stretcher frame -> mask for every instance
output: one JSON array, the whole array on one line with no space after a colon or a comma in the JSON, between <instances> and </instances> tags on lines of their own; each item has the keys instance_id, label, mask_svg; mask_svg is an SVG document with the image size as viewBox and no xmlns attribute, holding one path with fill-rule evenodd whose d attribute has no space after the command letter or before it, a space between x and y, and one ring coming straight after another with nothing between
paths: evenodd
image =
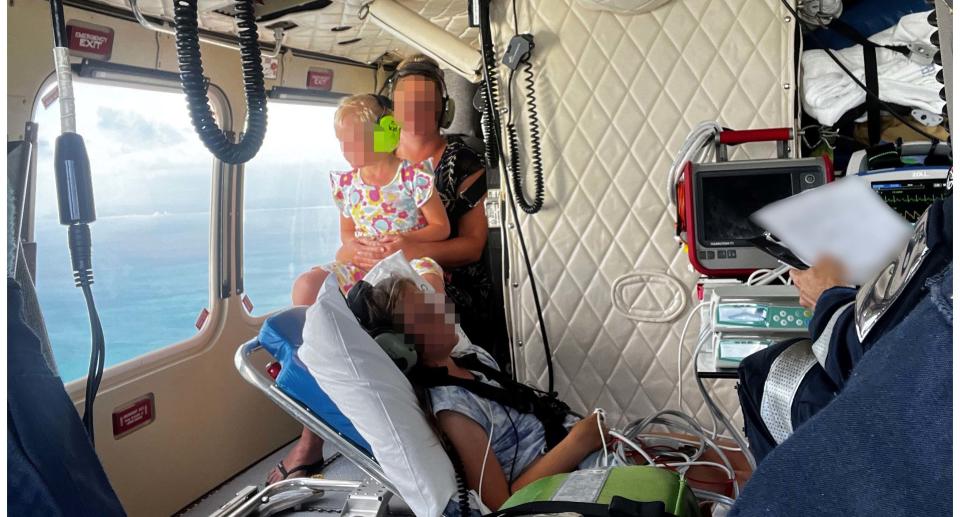
<instances>
[{"instance_id":1,"label":"stretcher frame","mask_svg":"<svg viewBox=\"0 0 960 517\"><path fill-rule=\"evenodd\" d=\"M341 515L371 515L366 511L356 512L357 508L352 508L359 500L374 494L380 513L376 511L372 514L382 514L386 509L386 503L392 495L399 495L394 484L390 481L374 458L358 448L308 408L282 391L271 377L254 363L253 355L264 348L257 339L252 339L239 347L235 355L235 366L243 379L259 390L288 414L322 439L371 478L374 486L369 483L336 481L332 480L307 480L310 487L317 490L355 488ZM307 486L302 479L282 481L267 487L251 499L234 506L235 510L216 514L230 517L245 515L254 510L256 505L249 505L250 501L283 491L301 489ZM351 483L349 488L343 483Z\"/></svg>"}]
</instances>

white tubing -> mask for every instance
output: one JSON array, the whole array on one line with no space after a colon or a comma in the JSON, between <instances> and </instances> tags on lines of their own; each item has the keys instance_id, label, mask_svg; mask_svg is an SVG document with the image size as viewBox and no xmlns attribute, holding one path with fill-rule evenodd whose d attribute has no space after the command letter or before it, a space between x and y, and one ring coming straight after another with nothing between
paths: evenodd
<instances>
[{"instance_id":1,"label":"white tubing","mask_svg":"<svg viewBox=\"0 0 960 517\"><path fill-rule=\"evenodd\" d=\"M413 11L393 0L376 0L361 9L360 18L367 16L381 28L439 62L441 66L450 69L474 83L478 83L481 78L479 72L482 65L482 57L480 52Z\"/></svg>"}]
</instances>

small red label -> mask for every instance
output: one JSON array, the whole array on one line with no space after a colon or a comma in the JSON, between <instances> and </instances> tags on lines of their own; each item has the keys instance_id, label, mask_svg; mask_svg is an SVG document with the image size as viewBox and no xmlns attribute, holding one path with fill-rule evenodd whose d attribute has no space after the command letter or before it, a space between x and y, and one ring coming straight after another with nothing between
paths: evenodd
<instances>
[{"instance_id":1,"label":"small red label","mask_svg":"<svg viewBox=\"0 0 960 517\"><path fill-rule=\"evenodd\" d=\"M210 313L205 307L200 313L197 320L196 319L195 325L198 330L201 330L207 319Z\"/></svg>"},{"instance_id":2,"label":"small red label","mask_svg":"<svg viewBox=\"0 0 960 517\"><path fill-rule=\"evenodd\" d=\"M43 96L41 100L43 105L45 109L49 108L52 104L58 100L59 96L59 88L56 86L54 86L49 93Z\"/></svg>"},{"instance_id":3,"label":"small red label","mask_svg":"<svg viewBox=\"0 0 960 517\"><path fill-rule=\"evenodd\" d=\"M69 36L69 48L74 55L95 59L109 60L112 53L112 47L114 39L114 31L108 27L100 27L94 28L85 23L83 26L75 25L67 25Z\"/></svg>"},{"instance_id":4,"label":"small red label","mask_svg":"<svg viewBox=\"0 0 960 517\"><path fill-rule=\"evenodd\" d=\"M252 302L249 297L248 297L245 293L242 298L242 302L244 306L247 310L248 312L252 313L254 306Z\"/></svg>"},{"instance_id":5,"label":"small red label","mask_svg":"<svg viewBox=\"0 0 960 517\"><path fill-rule=\"evenodd\" d=\"M310 68L307 73L307 88L325 91L331 91L334 73L332 69L322 68Z\"/></svg>"},{"instance_id":6,"label":"small red label","mask_svg":"<svg viewBox=\"0 0 960 517\"><path fill-rule=\"evenodd\" d=\"M151 393L114 411L112 415L114 437L119 438L128 434L152 422L155 418L154 395Z\"/></svg>"}]
</instances>

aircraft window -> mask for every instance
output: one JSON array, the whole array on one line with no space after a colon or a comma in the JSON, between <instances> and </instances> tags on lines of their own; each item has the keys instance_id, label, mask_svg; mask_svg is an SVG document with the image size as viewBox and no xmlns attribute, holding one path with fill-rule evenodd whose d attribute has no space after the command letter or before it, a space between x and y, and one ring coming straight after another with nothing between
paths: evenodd
<instances>
[{"instance_id":1,"label":"aircraft window","mask_svg":"<svg viewBox=\"0 0 960 517\"><path fill-rule=\"evenodd\" d=\"M291 304L290 291L296 276L310 268L333 260L340 244L338 215L330 192L329 175L330 170L347 170L349 166L343 157L333 129L334 106L327 106L271 102L268 108L269 127L262 147L257 156L244 167L244 289L253 305L253 314L264 314Z\"/></svg>"},{"instance_id":2,"label":"aircraft window","mask_svg":"<svg viewBox=\"0 0 960 517\"><path fill-rule=\"evenodd\" d=\"M182 93L137 89L84 81L74 83L78 132L84 137L93 174L97 219L91 226L93 245L94 294L106 338L106 368L181 341L198 333L194 323L209 300L208 260L212 156L201 144L191 124ZM34 120L39 124L36 198L37 290L60 375L65 383L85 376L90 354L89 321L82 293L73 283L66 228L59 223L53 161L55 141L60 132L58 103L36 106Z\"/></svg>"}]
</instances>

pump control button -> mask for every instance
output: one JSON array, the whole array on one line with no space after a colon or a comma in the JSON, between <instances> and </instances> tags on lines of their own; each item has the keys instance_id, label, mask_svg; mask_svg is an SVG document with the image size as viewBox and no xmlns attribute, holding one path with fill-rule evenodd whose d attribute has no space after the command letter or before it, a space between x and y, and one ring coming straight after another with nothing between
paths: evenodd
<instances>
[{"instance_id":1,"label":"pump control button","mask_svg":"<svg viewBox=\"0 0 960 517\"><path fill-rule=\"evenodd\" d=\"M813 185L816 181L816 175L812 174L813 173L808 173L803 176L803 181L808 185Z\"/></svg>"}]
</instances>

